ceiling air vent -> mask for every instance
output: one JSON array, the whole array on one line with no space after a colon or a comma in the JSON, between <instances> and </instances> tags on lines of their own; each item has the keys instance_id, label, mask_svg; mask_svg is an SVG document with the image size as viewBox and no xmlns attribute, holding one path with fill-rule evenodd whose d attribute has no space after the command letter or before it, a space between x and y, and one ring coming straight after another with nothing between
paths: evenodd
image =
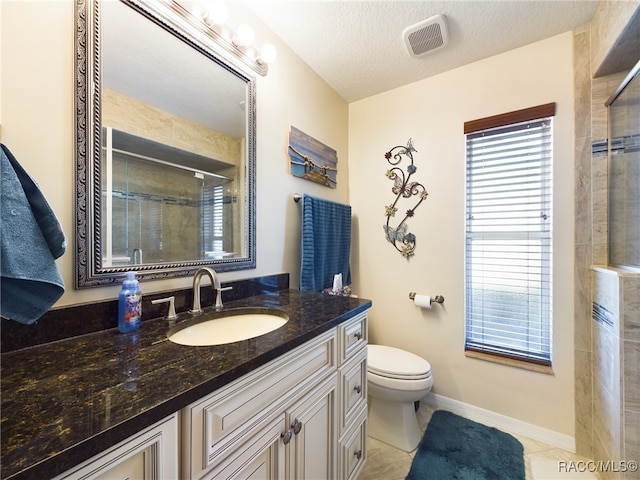
<instances>
[{"instance_id":1,"label":"ceiling air vent","mask_svg":"<svg viewBox=\"0 0 640 480\"><path fill-rule=\"evenodd\" d=\"M403 37L407 50L411 56L418 57L437 50L444 47L448 43L448 39L445 18L443 15L438 14L418 23L408 27L403 32Z\"/></svg>"}]
</instances>

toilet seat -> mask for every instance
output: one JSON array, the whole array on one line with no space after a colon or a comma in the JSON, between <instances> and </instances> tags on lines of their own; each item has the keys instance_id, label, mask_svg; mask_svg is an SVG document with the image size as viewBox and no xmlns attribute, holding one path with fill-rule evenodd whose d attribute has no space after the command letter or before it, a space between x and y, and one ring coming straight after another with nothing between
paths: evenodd
<instances>
[{"instance_id":1,"label":"toilet seat","mask_svg":"<svg viewBox=\"0 0 640 480\"><path fill-rule=\"evenodd\" d=\"M368 344L368 364L367 368L370 373L383 378L402 380L423 380L431 377L431 366L426 360L410 352L389 346L377 345Z\"/></svg>"}]
</instances>

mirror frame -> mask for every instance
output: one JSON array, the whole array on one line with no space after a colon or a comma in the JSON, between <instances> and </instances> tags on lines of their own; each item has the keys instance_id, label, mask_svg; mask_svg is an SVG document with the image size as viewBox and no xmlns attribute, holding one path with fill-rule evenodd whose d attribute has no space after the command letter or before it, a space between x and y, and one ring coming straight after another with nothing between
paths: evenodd
<instances>
[{"instance_id":1,"label":"mirror frame","mask_svg":"<svg viewBox=\"0 0 640 480\"><path fill-rule=\"evenodd\" d=\"M243 221L247 236L245 240L245 255L238 257L177 262L109 267L102 267L101 229L102 223L98 215L101 210L101 140L102 135L101 104L100 0L75 0L75 109L76 117L75 140L75 237L76 245L75 268L75 285L76 289L119 284L127 271L136 270L139 278L145 280L170 278L191 275L201 266L210 266L219 272L252 269L256 267L255 171L256 144L255 77L247 73L223 45L216 43L215 38L203 23L199 25L189 13L174 1L164 2L141 0L119 0L202 54L246 83L247 91L246 187L244 193L245 209Z\"/></svg>"}]
</instances>

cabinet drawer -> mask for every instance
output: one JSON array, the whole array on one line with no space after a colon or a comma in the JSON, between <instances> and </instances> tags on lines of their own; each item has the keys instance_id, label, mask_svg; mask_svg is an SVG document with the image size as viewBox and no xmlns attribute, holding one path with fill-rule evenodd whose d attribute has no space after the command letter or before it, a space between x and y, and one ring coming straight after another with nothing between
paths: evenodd
<instances>
[{"instance_id":1,"label":"cabinet drawer","mask_svg":"<svg viewBox=\"0 0 640 480\"><path fill-rule=\"evenodd\" d=\"M348 430L343 437L340 442L338 462L339 462L339 480L352 480L356 479L363 467L366 461L366 442L367 434L366 425L367 411L365 406L359 410L353 425Z\"/></svg>"},{"instance_id":2,"label":"cabinet drawer","mask_svg":"<svg viewBox=\"0 0 640 480\"><path fill-rule=\"evenodd\" d=\"M367 394L367 351L364 347L345 363L340 369L340 386L341 390L340 395L341 403L339 407L339 420L340 434L352 423L354 418L359 412L364 405L366 408Z\"/></svg>"},{"instance_id":3,"label":"cabinet drawer","mask_svg":"<svg viewBox=\"0 0 640 480\"><path fill-rule=\"evenodd\" d=\"M203 399L183 409L183 439L187 447L183 465L185 478L197 478L237 446L238 441L246 432L282 411L285 404L293 401L331 372L336 372L336 341L335 328L229 384Z\"/></svg>"},{"instance_id":4,"label":"cabinet drawer","mask_svg":"<svg viewBox=\"0 0 640 480\"><path fill-rule=\"evenodd\" d=\"M361 348L368 342L367 313L364 312L338 326L339 354L338 362L341 364L350 357L353 353Z\"/></svg>"}]
</instances>

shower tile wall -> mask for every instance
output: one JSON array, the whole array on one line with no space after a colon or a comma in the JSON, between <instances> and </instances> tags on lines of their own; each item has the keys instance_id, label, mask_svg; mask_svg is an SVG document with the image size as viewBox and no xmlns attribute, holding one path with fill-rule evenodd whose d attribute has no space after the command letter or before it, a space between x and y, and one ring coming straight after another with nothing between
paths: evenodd
<instances>
[{"instance_id":1,"label":"shower tile wall","mask_svg":"<svg viewBox=\"0 0 640 480\"><path fill-rule=\"evenodd\" d=\"M103 126L109 126L122 131L206 156L237 166L243 153L244 146L242 140L227 136L172 114L110 89L102 89L102 118Z\"/></svg>"},{"instance_id":2,"label":"shower tile wall","mask_svg":"<svg viewBox=\"0 0 640 480\"><path fill-rule=\"evenodd\" d=\"M610 268L596 267L593 278L594 308L599 308L598 314L594 313L593 330L593 426L594 458L601 460L628 461L633 460L638 461L640 450L640 279L638 275ZM640 472L610 472L602 474L604 478L640 479Z\"/></svg>"},{"instance_id":3,"label":"shower tile wall","mask_svg":"<svg viewBox=\"0 0 640 480\"><path fill-rule=\"evenodd\" d=\"M619 278L615 271L604 268L597 268L594 273L593 280L594 303L594 318L592 327L593 335L593 403L594 419L593 424L594 458L600 460L611 460L618 461L622 460L621 443L622 428L621 421L622 414L621 405L621 359L622 359L619 316L620 296L620 289ZM595 309L599 309L599 315L595 313Z\"/></svg>"},{"instance_id":4,"label":"shower tile wall","mask_svg":"<svg viewBox=\"0 0 640 480\"><path fill-rule=\"evenodd\" d=\"M608 255L607 126L607 113L604 104L626 76L626 72L605 76L596 72L603 67L606 59L609 67L621 58L618 41L623 33L632 23L632 17L637 14L638 2L615 2L603 1L598 4L598 8L591 22L574 32L575 138L575 250L574 327L575 403L576 413L575 436L577 453L590 458L602 458L602 451L612 451L615 444L621 450L616 458L640 461L640 414L638 408L640 354L638 350L640 330L639 279L628 277L621 279L612 272L599 274L592 265L607 265ZM603 302L611 302L610 307L619 312L618 330L592 319L592 301L597 298ZM639 479L640 473L610 473L605 478ZM613 372L624 372L624 376L619 375L614 379Z\"/></svg>"},{"instance_id":5,"label":"shower tile wall","mask_svg":"<svg viewBox=\"0 0 640 480\"><path fill-rule=\"evenodd\" d=\"M623 360L624 376L623 380L624 394L623 398L624 412L624 457L628 460L640 461L640 318L640 277L636 275L623 277L621 306L622 310L621 315L623 331ZM633 474L629 473L625 478L630 479L640 479L640 471Z\"/></svg>"},{"instance_id":6,"label":"shower tile wall","mask_svg":"<svg viewBox=\"0 0 640 480\"><path fill-rule=\"evenodd\" d=\"M594 314L591 324L592 342L592 376L591 380L592 418L591 446L593 458L607 461L640 460L640 275L608 267L608 204L607 115L605 102L625 78L627 71L592 80L591 118L592 140L591 176L593 264L603 266L593 268L592 285L593 302L601 307L599 316ZM640 472L609 471L600 473L603 479L640 479Z\"/></svg>"},{"instance_id":7,"label":"shower tile wall","mask_svg":"<svg viewBox=\"0 0 640 480\"><path fill-rule=\"evenodd\" d=\"M592 403L591 352L592 348L591 333L591 275L592 253L591 168L592 162L591 151L591 75L589 59L590 55L590 31L586 29L574 33L574 72L576 137L575 142L575 178L574 197L575 218L574 239L575 244L574 261L575 268L574 309L575 314L574 327L575 403L576 420L575 425L576 451L586 457L592 458Z\"/></svg>"}]
</instances>

